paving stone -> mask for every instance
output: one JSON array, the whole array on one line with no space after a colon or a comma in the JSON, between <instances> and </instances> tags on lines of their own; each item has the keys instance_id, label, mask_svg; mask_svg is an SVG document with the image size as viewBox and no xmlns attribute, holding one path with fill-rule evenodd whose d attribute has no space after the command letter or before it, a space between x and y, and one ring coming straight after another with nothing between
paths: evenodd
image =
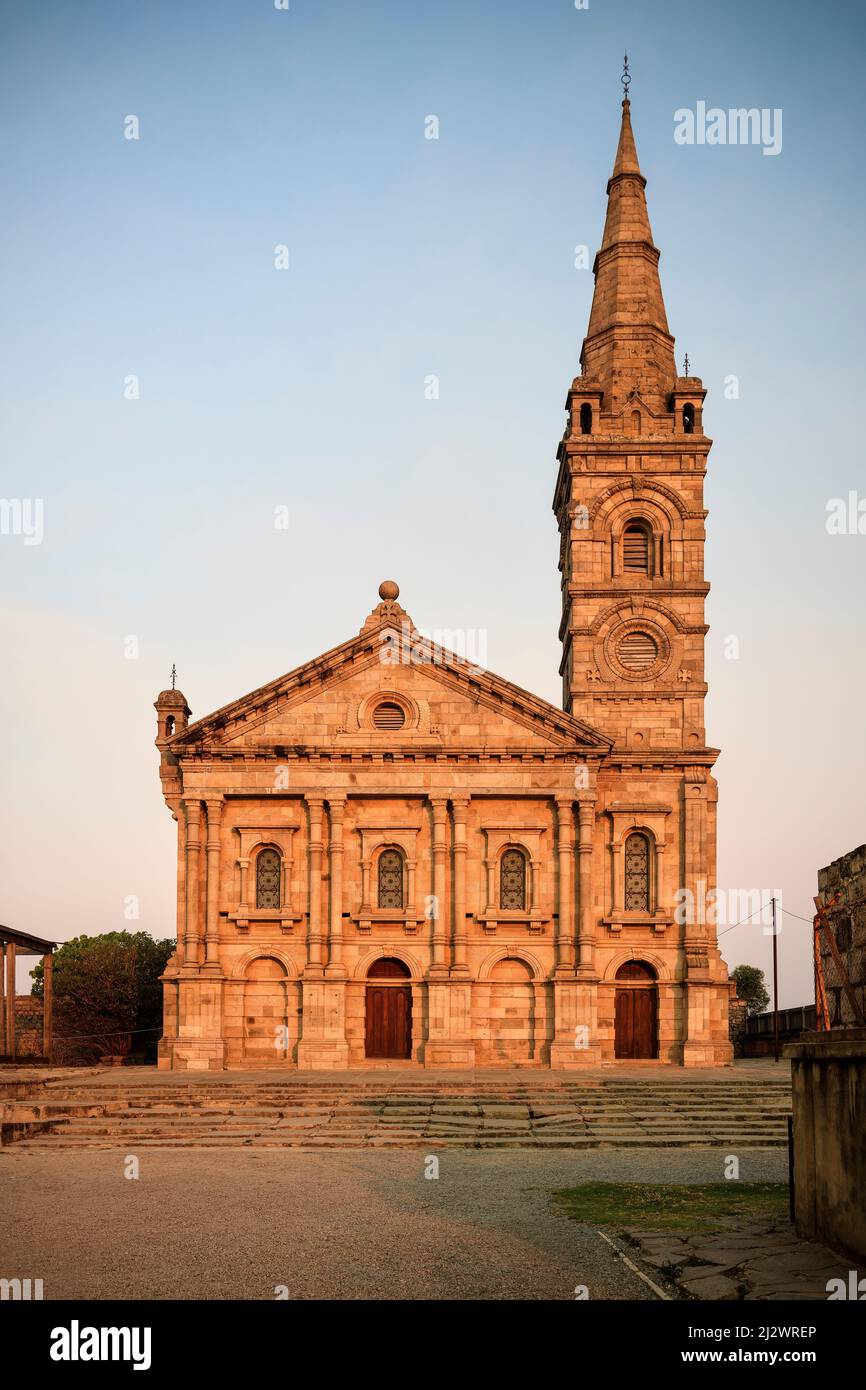
<instances>
[{"instance_id":1,"label":"paving stone","mask_svg":"<svg viewBox=\"0 0 866 1390\"><path fill-rule=\"evenodd\" d=\"M738 1300L740 1296L738 1284L733 1280L723 1275L715 1273L710 1273L704 1276L696 1276L682 1280L678 1274L678 1283L697 1298L704 1300L723 1301Z\"/></svg>"},{"instance_id":2,"label":"paving stone","mask_svg":"<svg viewBox=\"0 0 866 1390\"><path fill-rule=\"evenodd\" d=\"M689 1259L689 1255L685 1253L651 1253L641 1251L641 1258L643 1262L659 1269L674 1268L681 1264L685 1264Z\"/></svg>"}]
</instances>

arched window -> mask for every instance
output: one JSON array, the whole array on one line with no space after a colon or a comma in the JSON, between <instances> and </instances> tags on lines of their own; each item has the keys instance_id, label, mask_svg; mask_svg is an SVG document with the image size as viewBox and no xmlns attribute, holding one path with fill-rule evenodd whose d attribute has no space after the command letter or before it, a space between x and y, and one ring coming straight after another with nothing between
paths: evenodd
<instances>
[{"instance_id":1,"label":"arched window","mask_svg":"<svg viewBox=\"0 0 866 1390\"><path fill-rule=\"evenodd\" d=\"M631 417L632 423L632 433L637 436L639 436L641 432L641 416L640 411L634 410Z\"/></svg>"},{"instance_id":2,"label":"arched window","mask_svg":"<svg viewBox=\"0 0 866 1390\"><path fill-rule=\"evenodd\" d=\"M592 430L592 406L588 403L583 403L580 408L580 432L583 434L590 434Z\"/></svg>"},{"instance_id":3,"label":"arched window","mask_svg":"<svg viewBox=\"0 0 866 1390\"><path fill-rule=\"evenodd\" d=\"M281 903L281 857L275 849L266 848L259 853L256 863L256 907L264 909L280 908Z\"/></svg>"},{"instance_id":4,"label":"arched window","mask_svg":"<svg viewBox=\"0 0 866 1390\"><path fill-rule=\"evenodd\" d=\"M170 715L166 718L165 725L165 737L173 737L175 730L175 717Z\"/></svg>"},{"instance_id":5,"label":"arched window","mask_svg":"<svg viewBox=\"0 0 866 1390\"><path fill-rule=\"evenodd\" d=\"M683 407L682 417L684 433L690 434L694 432L695 420L695 409L694 405L690 403L686 403Z\"/></svg>"},{"instance_id":6,"label":"arched window","mask_svg":"<svg viewBox=\"0 0 866 1390\"><path fill-rule=\"evenodd\" d=\"M651 550L650 541L650 531L644 522L631 522L624 528L622 550L624 571L649 575Z\"/></svg>"},{"instance_id":7,"label":"arched window","mask_svg":"<svg viewBox=\"0 0 866 1390\"><path fill-rule=\"evenodd\" d=\"M502 854L500 862L500 908L506 910L526 910L526 858L523 852L517 849L508 849Z\"/></svg>"},{"instance_id":8,"label":"arched window","mask_svg":"<svg viewBox=\"0 0 866 1390\"><path fill-rule=\"evenodd\" d=\"M651 911L650 892L650 845L647 836L641 833L632 833L625 841L625 911Z\"/></svg>"},{"instance_id":9,"label":"arched window","mask_svg":"<svg viewBox=\"0 0 866 1390\"><path fill-rule=\"evenodd\" d=\"M397 849L386 849L381 854L378 861L378 904L379 908L399 909L404 907L403 878L403 857Z\"/></svg>"}]
</instances>

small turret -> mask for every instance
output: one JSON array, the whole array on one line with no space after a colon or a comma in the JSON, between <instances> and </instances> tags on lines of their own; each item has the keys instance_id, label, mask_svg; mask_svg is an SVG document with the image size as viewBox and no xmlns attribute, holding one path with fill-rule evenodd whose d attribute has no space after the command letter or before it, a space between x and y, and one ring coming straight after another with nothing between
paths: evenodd
<instances>
[{"instance_id":1,"label":"small turret","mask_svg":"<svg viewBox=\"0 0 866 1390\"><path fill-rule=\"evenodd\" d=\"M173 665L171 674L172 682L171 688L160 692L154 706L157 712L157 733L155 742L161 753L166 749L171 738L177 734L186 730L191 711L182 692L175 687L176 670Z\"/></svg>"}]
</instances>

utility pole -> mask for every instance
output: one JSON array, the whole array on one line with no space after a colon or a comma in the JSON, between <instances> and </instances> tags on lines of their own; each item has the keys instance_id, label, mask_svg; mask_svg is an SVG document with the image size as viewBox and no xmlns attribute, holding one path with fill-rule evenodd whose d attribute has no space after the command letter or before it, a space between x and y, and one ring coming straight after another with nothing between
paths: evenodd
<instances>
[{"instance_id":1,"label":"utility pole","mask_svg":"<svg viewBox=\"0 0 866 1390\"><path fill-rule=\"evenodd\" d=\"M776 898L769 899L773 905L773 1061L778 1063L778 950L776 942Z\"/></svg>"}]
</instances>

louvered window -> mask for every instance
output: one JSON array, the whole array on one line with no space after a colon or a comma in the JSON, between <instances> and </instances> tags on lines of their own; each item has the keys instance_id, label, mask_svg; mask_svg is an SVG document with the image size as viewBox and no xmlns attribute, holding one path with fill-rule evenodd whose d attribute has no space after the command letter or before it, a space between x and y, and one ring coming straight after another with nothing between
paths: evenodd
<instances>
[{"instance_id":1,"label":"louvered window","mask_svg":"<svg viewBox=\"0 0 866 1390\"><path fill-rule=\"evenodd\" d=\"M630 631L620 640L617 650L620 662L629 670L640 671L650 668L655 662L658 656L658 648L654 638L647 633L639 631Z\"/></svg>"},{"instance_id":2,"label":"louvered window","mask_svg":"<svg viewBox=\"0 0 866 1390\"><path fill-rule=\"evenodd\" d=\"M629 525L625 530L623 536L623 571L649 574L650 549L648 529L641 525Z\"/></svg>"},{"instance_id":3,"label":"louvered window","mask_svg":"<svg viewBox=\"0 0 866 1390\"><path fill-rule=\"evenodd\" d=\"M383 702L375 708L373 715L373 723L376 728L382 730L397 730L403 727L405 722L405 713L401 706L395 702Z\"/></svg>"},{"instance_id":4,"label":"louvered window","mask_svg":"<svg viewBox=\"0 0 866 1390\"><path fill-rule=\"evenodd\" d=\"M383 908L394 908L399 909L404 906L403 889L403 859L398 850L389 849L383 851L378 860L378 907Z\"/></svg>"},{"instance_id":5,"label":"louvered window","mask_svg":"<svg viewBox=\"0 0 866 1390\"><path fill-rule=\"evenodd\" d=\"M256 863L256 907L267 909L280 907L280 890L281 868L280 856L276 850L264 849L259 853Z\"/></svg>"},{"instance_id":6,"label":"louvered window","mask_svg":"<svg viewBox=\"0 0 866 1390\"><path fill-rule=\"evenodd\" d=\"M507 910L526 910L526 858L520 850L510 849L503 853L500 863L500 908Z\"/></svg>"},{"instance_id":7,"label":"louvered window","mask_svg":"<svg viewBox=\"0 0 866 1390\"><path fill-rule=\"evenodd\" d=\"M625 910L650 912L650 871L649 842L644 834L631 834L625 843Z\"/></svg>"}]
</instances>

